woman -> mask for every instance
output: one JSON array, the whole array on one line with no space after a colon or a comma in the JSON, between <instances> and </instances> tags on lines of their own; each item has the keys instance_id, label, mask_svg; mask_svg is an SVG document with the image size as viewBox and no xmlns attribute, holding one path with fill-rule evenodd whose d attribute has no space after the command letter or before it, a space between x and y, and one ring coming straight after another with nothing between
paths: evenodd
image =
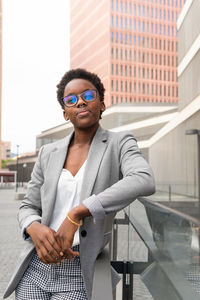
<instances>
[{"instance_id":1,"label":"woman","mask_svg":"<svg viewBox=\"0 0 200 300\"><path fill-rule=\"evenodd\" d=\"M109 256L106 247L110 239L113 219L117 211L121 210L139 196L154 194L154 181L151 169L139 152L135 138L129 133L114 133L102 129L99 124L99 120L105 109L104 98L104 88L98 76L83 69L74 69L65 74L58 85L57 96L63 110L65 120L70 120L74 127L73 133L62 140L43 146L40 150L29 184L26 197L21 204L19 212L19 222L24 236L26 245L20 257L16 271L11 280L4 297L8 296L16 289L16 299L69 299L102 299L103 292L107 291L111 297L110 287L111 283ZM112 277L113 283L117 277L113 272ZM102 271L107 272L107 276L102 275Z\"/></svg>"}]
</instances>

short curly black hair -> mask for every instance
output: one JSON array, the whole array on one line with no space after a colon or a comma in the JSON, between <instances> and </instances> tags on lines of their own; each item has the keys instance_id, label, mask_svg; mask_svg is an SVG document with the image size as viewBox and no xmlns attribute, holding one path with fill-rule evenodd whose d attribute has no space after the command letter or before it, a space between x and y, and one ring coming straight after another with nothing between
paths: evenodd
<instances>
[{"instance_id":1,"label":"short curly black hair","mask_svg":"<svg viewBox=\"0 0 200 300\"><path fill-rule=\"evenodd\" d=\"M64 109L64 105L62 99L63 99L64 91L64 90L66 86L71 80L76 79L84 79L90 81L96 88L98 92L100 97L100 101L104 101L104 97L105 89L103 84L97 74L93 73L81 68L76 68L78 69L72 69L65 73L58 85L56 86L57 88L57 97L58 101L63 109Z\"/></svg>"}]
</instances>

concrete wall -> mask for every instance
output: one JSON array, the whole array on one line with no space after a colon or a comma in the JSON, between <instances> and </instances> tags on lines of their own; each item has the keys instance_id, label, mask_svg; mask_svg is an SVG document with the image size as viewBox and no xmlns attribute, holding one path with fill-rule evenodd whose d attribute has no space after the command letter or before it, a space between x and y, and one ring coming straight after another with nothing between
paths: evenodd
<instances>
[{"instance_id":1,"label":"concrete wall","mask_svg":"<svg viewBox=\"0 0 200 300\"><path fill-rule=\"evenodd\" d=\"M149 148L149 161L153 169L155 176L156 180L157 188L161 190L168 191L169 185L173 186L172 187L172 192L180 194L187 195L193 197L197 197L198 193L198 176L197 149L197 135L185 135L185 129L198 128L200 127L200 111L190 118L161 139L156 143Z\"/></svg>"},{"instance_id":2,"label":"concrete wall","mask_svg":"<svg viewBox=\"0 0 200 300\"><path fill-rule=\"evenodd\" d=\"M179 78L178 83L179 81L179 100L180 98L179 105L179 110L181 110L193 100L200 94L200 51L198 51L196 55L195 55L190 63L184 71Z\"/></svg>"},{"instance_id":3,"label":"concrete wall","mask_svg":"<svg viewBox=\"0 0 200 300\"><path fill-rule=\"evenodd\" d=\"M200 33L200 24L199 20L200 6L200 0L194 0L191 5L189 10L186 15L184 20L179 29L178 34L178 59L179 65L189 50ZM200 92L200 50L198 53L194 56L192 60L186 68L179 78L178 82L179 86L179 109L181 110L195 98Z\"/></svg>"},{"instance_id":4,"label":"concrete wall","mask_svg":"<svg viewBox=\"0 0 200 300\"><path fill-rule=\"evenodd\" d=\"M190 7L190 8L181 26L178 31L178 62L180 63L183 58L188 51L194 41L199 34L200 32L199 11L200 13L200 1L198 0L194 0Z\"/></svg>"}]
</instances>

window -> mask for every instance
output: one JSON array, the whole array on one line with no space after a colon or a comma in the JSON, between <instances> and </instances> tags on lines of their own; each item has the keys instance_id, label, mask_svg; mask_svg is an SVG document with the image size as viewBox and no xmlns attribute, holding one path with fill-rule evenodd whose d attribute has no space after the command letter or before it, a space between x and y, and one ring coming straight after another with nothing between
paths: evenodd
<instances>
[{"instance_id":1,"label":"window","mask_svg":"<svg viewBox=\"0 0 200 300\"><path fill-rule=\"evenodd\" d=\"M125 82L125 92L127 92L127 82Z\"/></svg>"},{"instance_id":2,"label":"window","mask_svg":"<svg viewBox=\"0 0 200 300\"><path fill-rule=\"evenodd\" d=\"M141 15L140 10L140 5L138 5L138 16L140 16Z\"/></svg>"},{"instance_id":3,"label":"window","mask_svg":"<svg viewBox=\"0 0 200 300\"><path fill-rule=\"evenodd\" d=\"M121 0L120 5L120 11L122 14L123 10L123 4Z\"/></svg>"},{"instance_id":4,"label":"window","mask_svg":"<svg viewBox=\"0 0 200 300\"><path fill-rule=\"evenodd\" d=\"M133 67L129 66L129 75L131 78L132 74L132 68Z\"/></svg>"},{"instance_id":5,"label":"window","mask_svg":"<svg viewBox=\"0 0 200 300\"><path fill-rule=\"evenodd\" d=\"M127 66L125 64L125 76L127 76Z\"/></svg>"},{"instance_id":6,"label":"window","mask_svg":"<svg viewBox=\"0 0 200 300\"><path fill-rule=\"evenodd\" d=\"M129 45L133 44L132 43L132 37L130 33L129 35Z\"/></svg>"},{"instance_id":7,"label":"window","mask_svg":"<svg viewBox=\"0 0 200 300\"><path fill-rule=\"evenodd\" d=\"M120 43L123 43L123 36L121 32L120 35Z\"/></svg>"},{"instance_id":8,"label":"window","mask_svg":"<svg viewBox=\"0 0 200 300\"><path fill-rule=\"evenodd\" d=\"M114 83L112 79L111 84L112 92L114 88Z\"/></svg>"},{"instance_id":9,"label":"window","mask_svg":"<svg viewBox=\"0 0 200 300\"><path fill-rule=\"evenodd\" d=\"M121 48L120 53L120 57L122 61L123 58L123 50Z\"/></svg>"},{"instance_id":10,"label":"window","mask_svg":"<svg viewBox=\"0 0 200 300\"><path fill-rule=\"evenodd\" d=\"M113 16L111 16L111 27L113 27L114 21L113 20Z\"/></svg>"},{"instance_id":11,"label":"window","mask_svg":"<svg viewBox=\"0 0 200 300\"><path fill-rule=\"evenodd\" d=\"M127 44L127 34L125 34L125 44Z\"/></svg>"},{"instance_id":12,"label":"window","mask_svg":"<svg viewBox=\"0 0 200 300\"><path fill-rule=\"evenodd\" d=\"M115 41L118 42L118 32L116 32L115 35Z\"/></svg>"},{"instance_id":13,"label":"window","mask_svg":"<svg viewBox=\"0 0 200 300\"><path fill-rule=\"evenodd\" d=\"M141 62L141 56L139 51L138 54L138 62Z\"/></svg>"},{"instance_id":14,"label":"window","mask_svg":"<svg viewBox=\"0 0 200 300\"><path fill-rule=\"evenodd\" d=\"M111 51L111 57L113 60L114 56L114 50L112 46Z\"/></svg>"},{"instance_id":15,"label":"window","mask_svg":"<svg viewBox=\"0 0 200 300\"><path fill-rule=\"evenodd\" d=\"M129 50L129 56L130 62L132 59L132 52L133 51Z\"/></svg>"},{"instance_id":16,"label":"window","mask_svg":"<svg viewBox=\"0 0 200 300\"><path fill-rule=\"evenodd\" d=\"M133 14L135 17L136 13L136 4L134 4L133 9Z\"/></svg>"},{"instance_id":17,"label":"window","mask_svg":"<svg viewBox=\"0 0 200 300\"><path fill-rule=\"evenodd\" d=\"M114 67L112 63L111 68L111 72L113 76L114 73Z\"/></svg>"},{"instance_id":18,"label":"window","mask_svg":"<svg viewBox=\"0 0 200 300\"><path fill-rule=\"evenodd\" d=\"M127 18L125 18L125 29L127 29Z\"/></svg>"},{"instance_id":19,"label":"window","mask_svg":"<svg viewBox=\"0 0 200 300\"><path fill-rule=\"evenodd\" d=\"M112 105L114 102L114 97L112 96L111 100L112 98Z\"/></svg>"},{"instance_id":20,"label":"window","mask_svg":"<svg viewBox=\"0 0 200 300\"><path fill-rule=\"evenodd\" d=\"M111 0L111 10L113 11L114 6L113 5L113 0Z\"/></svg>"},{"instance_id":21,"label":"window","mask_svg":"<svg viewBox=\"0 0 200 300\"><path fill-rule=\"evenodd\" d=\"M113 43L113 32L111 32L111 40Z\"/></svg>"},{"instance_id":22,"label":"window","mask_svg":"<svg viewBox=\"0 0 200 300\"><path fill-rule=\"evenodd\" d=\"M141 31L140 28L140 21L138 21L138 31L140 32Z\"/></svg>"},{"instance_id":23,"label":"window","mask_svg":"<svg viewBox=\"0 0 200 300\"><path fill-rule=\"evenodd\" d=\"M151 33L153 33L154 32L153 27L153 23L151 23Z\"/></svg>"},{"instance_id":24,"label":"window","mask_svg":"<svg viewBox=\"0 0 200 300\"><path fill-rule=\"evenodd\" d=\"M129 13L131 16L132 12L132 3L129 3Z\"/></svg>"},{"instance_id":25,"label":"window","mask_svg":"<svg viewBox=\"0 0 200 300\"><path fill-rule=\"evenodd\" d=\"M124 8L126 14L127 12L127 3L124 3Z\"/></svg>"},{"instance_id":26,"label":"window","mask_svg":"<svg viewBox=\"0 0 200 300\"><path fill-rule=\"evenodd\" d=\"M121 92L123 92L123 81L121 81Z\"/></svg>"},{"instance_id":27,"label":"window","mask_svg":"<svg viewBox=\"0 0 200 300\"><path fill-rule=\"evenodd\" d=\"M116 92L118 92L118 81L116 81Z\"/></svg>"},{"instance_id":28,"label":"window","mask_svg":"<svg viewBox=\"0 0 200 300\"><path fill-rule=\"evenodd\" d=\"M146 53L142 52L142 62L145 63L145 54Z\"/></svg>"},{"instance_id":29,"label":"window","mask_svg":"<svg viewBox=\"0 0 200 300\"><path fill-rule=\"evenodd\" d=\"M142 68L142 74L144 80L145 77L145 68Z\"/></svg>"},{"instance_id":30,"label":"window","mask_svg":"<svg viewBox=\"0 0 200 300\"><path fill-rule=\"evenodd\" d=\"M118 11L118 0L116 0L116 11Z\"/></svg>"},{"instance_id":31,"label":"window","mask_svg":"<svg viewBox=\"0 0 200 300\"><path fill-rule=\"evenodd\" d=\"M118 59L118 48L116 48L116 59Z\"/></svg>"},{"instance_id":32,"label":"window","mask_svg":"<svg viewBox=\"0 0 200 300\"><path fill-rule=\"evenodd\" d=\"M120 65L120 75L123 76L123 65Z\"/></svg>"},{"instance_id":33,"label":"window","mask_svg":"<svg viewBox=\"0 0 200 300\"><path fill-rule=\"evenodd\" d=\"M127 60L127 49L125 49L125 60Z\"/></svg>"},{"instance_id":34,"label":"window","mask_svg":"<svg viewBox=\"0 0 200 300\"><path fill-rule=\"evenodd\" d=\"M134 18L133 25L133 29L135 32L136 28L136 20Z\"/></svg>"},{"instance_id":35,"label":"window","mask_svg":"<svg viewBox=\"0 0 200 300\"><path fill-rule=\"evenodd\" d=\"M143 94L145 94L145 84L143 82L142 86Z\"/></svg>"},{"instance_id":36,"label":"window","mask_svg":"<svg viewBox=\"0 0 200 300\"><path fill-rule=\"evenodd\" d=\"M120 21L120 27L122 30L123 26L123 18L121 16Z\"/></svg>"},{"instance_id":37,"label":"window","mask_svg":"<svg viewBox=\"0 0 200 300\"><path fill-rule=\"evenodd\" d=\"M143 4L142 9L142 16L145 16L145 8Z\"/></svg>"},{"instance_id":38,"label":"window","mask_svg":"<svg viewBox=\"0 0 200 300\"><path fill-rule=\"evenodd\" d=\"M154 95L154 85L152 85L151 88L151 94Z\"/></svg>"},{"instance_id":39,"label":"window","mask_svg":"<svg viewBox=\"0 0 200 300\"><path fill-rule=\"evenodd\" d=\"M132 82L130 82L129 85L129 91L131 94L132 90Z\"/></svg>"},{"instance_id":40,"label":"window","mask_svg":"<svg viewBox=\"0 0 200 300\"><path fill-rule=\"evenodd\" d=\"M118 75L118 64L116 64L116 75Z\"/></svg>"},{"instance_id":41,"label":"window","mask_svg":"<svg viewBox=\"0 0 200 300\"><path fill-rule=\"evenodd\" d=\"M142 25L142 32L145 32L145 22L143 20Z\"/></svg>"},{"instance_id":42,"label":"window","mask_svg":"<svg viewBox=\"0 0 200 300\"><path fill-rule=\"evenodd\" d=\"M118 28L118 16L116 16L116 28Z\"/></svg>"},{"instance_id":43,"label":"window","mask_svg":"<svg viewBox=\"0 0 200 300\"><path fill-rule=\"evenodd\" d=\"M133 20L129 19L129 30L133 29L132 28L132 21Z\"/></svg>"},{"instance_id":44,"label":"window","mask_svg":"<svg viewBox=\"0 0 200 300\"><path fill-rule=\"evenodd\" d=\"M134 67L134 77L136 77L136 67Z\"/></svg>"}]
</instances>

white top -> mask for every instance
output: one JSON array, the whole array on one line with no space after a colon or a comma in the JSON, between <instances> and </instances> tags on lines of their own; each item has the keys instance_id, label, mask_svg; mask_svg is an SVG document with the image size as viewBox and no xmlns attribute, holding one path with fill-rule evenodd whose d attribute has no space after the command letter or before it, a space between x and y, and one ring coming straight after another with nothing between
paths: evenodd
<instances>
[{"instance_id":1,"label":"white top","mask_svg":"<svg viewBox=\"0 0 200 300\"><path fill-rule=\"evenodd\" d=\"M66 217L68 211L69 211L74 207L79 205L80 203L80 195L82 184L84 171L86 163L86 160L75 176L72 175L71 172L66 169L63 169L60 176L58 183L56 199L54 208L49 227L57 231L59 227ZM78 245L79 243L79 230L77 230L75 234L74 239L73 246Z\"/></svg>"}]
</instances>

